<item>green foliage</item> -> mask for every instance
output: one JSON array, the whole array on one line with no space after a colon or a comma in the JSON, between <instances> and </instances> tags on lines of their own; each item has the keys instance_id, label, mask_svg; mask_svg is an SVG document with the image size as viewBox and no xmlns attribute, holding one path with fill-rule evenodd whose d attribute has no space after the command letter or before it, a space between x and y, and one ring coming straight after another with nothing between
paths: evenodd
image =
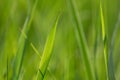
<instances>
[{"instance_id":1,"label":"green foliage","mask_svg":"<svg viewBox=\"0 0 120 80\"><path fill-rule=\"evenodd\" d=\"M0 0L0 80L58 80L120 80L120 64L119 60L120 54L120 48L119 50L120 44L120 16L119 6L120 0ZM60 14L59 11L63 13L56 18L56 14Z\"/></svg>"}]
</instances>

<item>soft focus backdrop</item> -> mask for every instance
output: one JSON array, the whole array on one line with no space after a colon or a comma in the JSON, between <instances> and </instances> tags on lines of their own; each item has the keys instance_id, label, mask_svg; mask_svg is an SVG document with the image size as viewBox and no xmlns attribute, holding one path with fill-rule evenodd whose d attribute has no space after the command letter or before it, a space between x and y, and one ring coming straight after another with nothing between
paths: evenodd
<instances>
[{"instance_id":1,"label":"soft focus backdrop","mask_svg":"<svg viewBox=\"0 0 120 80\"><path fill-rule=\"evenodd\" d=\"M75 27L74 22L71 17L70 10L68 4L68 0L38 0L37 6L34 13L28 34L24 34L27 38L25 42L22 61L22 67L20 72L20 76L19 80L34 80L34 76L35 76L38 69L39 64L40 60L40 56L42 56L43 51L47 36L52 28L52 27L55 22L57 16L60 12L61 15L59 19L55 38L54 46L52 51L52 55L45 75L44 80L86 80L86 73L85 68L81 54L80 50L79 50L77 41L74 28ZM15 56L16 54L17 56L17 47L19 40L19 38L22 33L23 26L27 16L28 16L32 9L34 5L35 0L0 0L0 80L7 80L5 79L11 80L13 75L13 67ZM80 18L82 23L85 36L89 50L89 55L93 68L97 75L97 79L95 80L106 80L105 66L103 50L103 46L102 35L100 17L100 4L99 0L72 0L75 2L79 12ZM112 48L113 50L113 63L115 75L116 80L120 80L120 28L115 29L115 26L120 26L120 20L119 22L120 14L120 0L104 0L102 1L103 5L103 10L105 22L106 31L108 39L107 41L109 46L109 50L111 49L110 44L112 40L112 36L115 31L116 31L114 44ZM33 44L39 54L38 56L35 51L32 46Z\"/></svg>"}]
</instances>

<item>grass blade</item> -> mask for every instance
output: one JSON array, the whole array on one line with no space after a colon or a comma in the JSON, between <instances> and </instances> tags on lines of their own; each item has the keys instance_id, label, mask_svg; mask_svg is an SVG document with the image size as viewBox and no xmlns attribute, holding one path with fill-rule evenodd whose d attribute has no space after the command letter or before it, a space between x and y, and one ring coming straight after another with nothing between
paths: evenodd
<instances>
[{"instance_id":1,"label":"grass blade","mask_svg":"<svg viewBox=\"0 0 120 80\"><path fill-rule=\"evenodd\" d=\"M23 29L19 39L18 50L17 50L17 54L16 53L15 62L14 62L14 69L13 69L13 80L18 80L19 77L20 71L21 70L22 60L23 60L23 51L24 51L25 42L27 37L24 34L27 34L30 28L31 23L33 18L35 10L36 7L38 2L38 0L35 1L32 11L30 15L28 14L27 18L26 19L25 23L24 23ZM25 33L23 34L23 33Z\"/></svg>"},{"instance_id":2,"label":"grass blade","mask_svg":"<svg viewBox=\"0 0 120 80\"><path fill-rule=\"evenodd\" d=\"M109 75L108 70L108 50L107 39L105 27L104 19L102 7L102 3L100 1L100 14L101 20L102 34L102 38L104 42L104 58L105 62L106 76L107 80L109 80L109 78L108 73Z\"/></svg>"},{"instance_id":3,"label":"grass blade","mask_svg":"<svg viewBox=\"0 0 120 80\"><path fill-rule=\"evenodd\" d=\"M41 60L39 66L39 73L38 77L40 80L44 79L44 76L46 72L48 66L52 53L53 46L56 32L56 30L58 22L59 16L58 17L51 31L50 32L50 33L47 38L47 41L46 41L44 49L43 54L41 58Z\"/></svg>"},{"instance_id":4,"label":"grass blade","mask_svg":"<svg viewBox=\"0 0 120 80\"><path fill-rule=\"evenodd\" d=\"M88 53L89 55L88 47L86 42L87 42L85 38L85 34L84 33L82 24L79 17L80 17L79 14L79 13L74 0L67 0L68 6L69 8L70 6L70 11L72 18L73 19L75 24L76 24L75 29L75 31L77 34L78 45L80 50L81 54L82 55L85 66L85 67L87 74L87 78L90 80L94 80L95 79L92 69L91 65L92 66L90 62L89 56Z\"/></svg>"},{"instance_id":5,"label":"grass blade","mask_svg":"<svg viewBox=\"0 0 120 80\"><path fill-rule=\"evenodd\" d=\"M119 13L117 22L114 29L111 40L110 49L109 51L108 62L109 74L110 80L115 80L115 75L114 68L113 57L113 53L115 40L116 35L120 26L119 27L120 21L120 13Z\"/></svg>"}]
</instances>

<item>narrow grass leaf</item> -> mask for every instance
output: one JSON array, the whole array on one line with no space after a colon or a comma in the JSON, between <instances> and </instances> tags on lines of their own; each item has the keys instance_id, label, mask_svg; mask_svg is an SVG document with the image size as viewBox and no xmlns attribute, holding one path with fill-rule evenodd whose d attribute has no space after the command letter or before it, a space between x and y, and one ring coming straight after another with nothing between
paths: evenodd
<instances>
[{"instance_id":1,"label":"narrow grass leaf","mask_svg":"<svg viewBox=\"0 0 120 80\"><path fill-rule=\"evenodd\" d=\"M52 53L53 46L56 32L56 28L58 23L59 15L51 31L50 32L50 33L47 38L47 41L46 41L44 49L43 54L41 58L41 60L39 66L39 73L38 77L40 78L37 78L41 80L44 79L44 76L46 72L48 66Z\"/></svg>"},{"instance_id":2,"label":"narrow grass leaf","mask_svg":"<svg viewBox=\"0 0 120 80\"><path fill-rule=\"evenodd\" d=\"M104 19L102 7L102 3L100 1L100 11L101 23L102 27L101 25L102 29L102 38L104 42L104 56L105 64L106 74L107 80L109 80L108 73L108 50L107 39L106 34L105 30L106 32L105 27Z\"/></svg>"},{"instance_id":3,"label":"narrow grass leaf","mask_svg":"<svg viewBox=\"0 0 120 80\"><path fill-rule=\"evenodd\" d=\"M69 10L71 14L69 15L71 15L74 22L76 26L75 25L75 30L78 42L78 44L81 54L82 55L85 66L85 67L87 74L87 78L90 80L94 80L95 78L93 72L92 67L89 57L88 53L89 54L87 43L86 39L85 38L85 34L84 33L82 24L80 18L78 10L76 6L76 4L74 0L67 0L68 6L68 8L71 8Z\"/></svg>"}]
</instances>

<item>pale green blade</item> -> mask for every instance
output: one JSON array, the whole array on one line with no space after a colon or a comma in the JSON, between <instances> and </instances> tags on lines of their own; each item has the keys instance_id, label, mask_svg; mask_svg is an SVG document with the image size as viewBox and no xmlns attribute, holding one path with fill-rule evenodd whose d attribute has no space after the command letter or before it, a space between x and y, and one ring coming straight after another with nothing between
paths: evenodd
<instances>
[{"instance_id":1,"label":"pale green blade","mask_svg":"<svg viewBox=\"0 0 120 80\"><path fill-rule=\"evenodd\" d=\"M104 15L103 14L102 3L100 1L100 13L101 23L102 33L102 37L104 44L104 58L105 62L106 76L107 80L109 80L109 78L108 73L109 75L108 70L109 72L108 67L108 48L107 39L105 27Z\"/></svg>"},{"instance_id":2,"label":"pale green blade","mask_svg":"<svg viewBox=\"0 0 120 80\"><path fill-rule=\"evenodd\" d=\"M107 80L108 80L108 57L107 46L106 37L105 26L103 13L101 1L100 3L100 12L101 22L102 34L102 38L104 42L104 56L105 64L106 72Z\"/></svg>"}]
</instances>

